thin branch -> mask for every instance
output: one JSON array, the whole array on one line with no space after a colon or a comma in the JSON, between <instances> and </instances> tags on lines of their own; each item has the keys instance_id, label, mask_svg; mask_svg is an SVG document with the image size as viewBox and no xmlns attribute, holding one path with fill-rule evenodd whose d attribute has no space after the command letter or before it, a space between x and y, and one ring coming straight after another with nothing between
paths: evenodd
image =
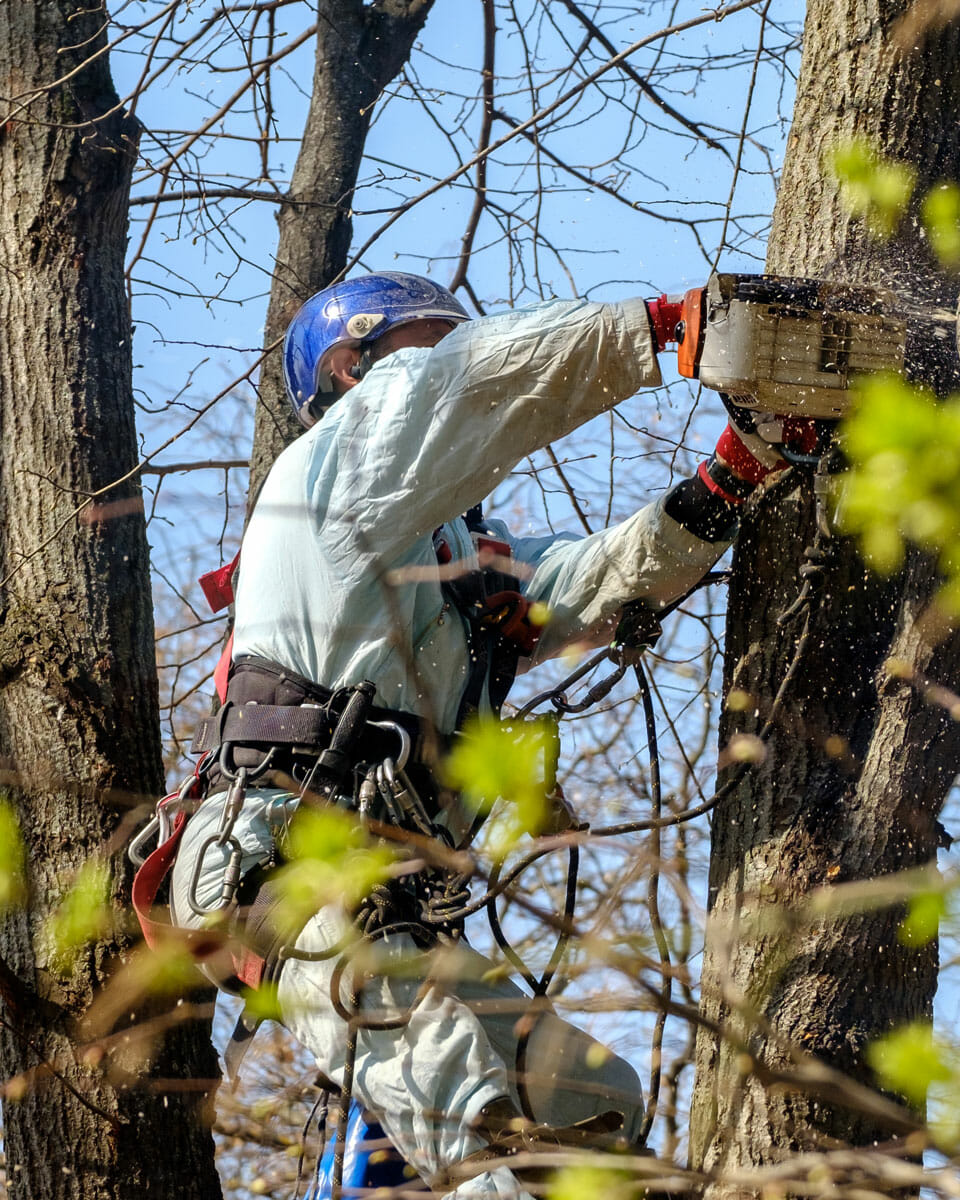
<instances>
[{"instance_id":1,"label":"thin branch","mask_svg":"<svg viewBox=\"0 0 960 1200\"><path fill-rule=\"evenodd\" d=\"M487 160L485 150L489 145L494 116L494 82L496 29L495 18L495 8L493 0L481 0L483 12L484 36L482 79L483 115L478 143L477 175L473 209L469 217L461 243L460 258L449 287L451 291L456 291L464 282L476 233L486 204Z\"/></svg>"},{"instance_id":2,"label":"thin branch","mask_svg":"<svg viewBox=\"0 0 960 1200\"><path fill-rule=\"evenodd\" d=\"M720 152L732 162L730 152L719 142L706 133L694 122L686 117L661 97L657 91L628 63L623 63L624 74L659 108L711 148ZM611 55L617 54L616 48L603 32L573 0L560 0L566 8L603 47Z\"/></svg>"},{"instance_id":3,"label":"thin branch","mask_svg":"<svg viewBox=\"0 0 960 1200\"><path fill-rule=\"evenodd\" d=\"M195 461L164 464L149 464L142 466L141 475L163 476L200 470L218 470L245 469L249 468L249 459L241 459Z\"/></svg>"}]
</instances>

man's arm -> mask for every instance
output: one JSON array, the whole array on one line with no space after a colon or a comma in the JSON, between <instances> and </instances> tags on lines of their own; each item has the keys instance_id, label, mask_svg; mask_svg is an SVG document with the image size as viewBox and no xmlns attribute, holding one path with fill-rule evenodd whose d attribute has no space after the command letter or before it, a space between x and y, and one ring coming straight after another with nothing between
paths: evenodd
<instances>
[{"instance_id":1,"label":"man's arm","mask_svg":"<svg viewBox=\"0 0 960 1200\"><path fill-rule=\"evenodd\" d=\"M533 662L552 656L571 643L601 644L613 634L624 605L632 600L645 600L654 611L687 593L715 563L734 540L743 503L768 476L788 465L768 443L730 423L723 431L711 458L702 462L695 475L675 485L662 499L648 505L619 525L581 539L564 534L554 538L520 539L514 543L514 555L534 570L526 589L528 599L546 604L552 614L538 644Z\"/></svg>"},{"instance_id":2,"label":"man's arm","mask_svg":"<svg viewBox=\"0 0 960 1200\"><path fill-rule=\"evenodd\" d=\"M698 537L667 513L665 497L646 506L622 523L584 538L564 534L554 538L526 538L515 541L514 555L534 568L526 588L527 599L544 603L551 613L535 652L533 663L555 655L571 644L598 645L610 640L626 602L643 598L655 610L684 594L705 575L727 549L735 531L727 523L726 535L714 542Z\"/></svg>"},{"instance_id":3,"label":"man's arm","mask_svg":"<svg viewBox=\"0 0 960 1200\"><path fill-rule=\"evenodd\" d=\"M377 362L362 382L333 407L322 423L336 453L327 456L329 499L325 514L328 531L332 517L364 529L369 551L393 560L416 540L486 496L525 456L630 396L661 381L646 307L642 299L613 304L555 301L462 324L431 349L408 348Z\"/></svg>"}]
</instances>

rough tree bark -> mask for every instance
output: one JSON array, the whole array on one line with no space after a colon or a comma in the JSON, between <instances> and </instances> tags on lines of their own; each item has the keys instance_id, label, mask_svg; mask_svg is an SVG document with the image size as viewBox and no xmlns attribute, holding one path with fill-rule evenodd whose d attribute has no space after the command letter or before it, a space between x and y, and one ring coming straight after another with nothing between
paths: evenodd
<instances>
[{"instance_id":1,"label":"rough tree bark","mask_svg":"<svg viewBox=\"0 0 960 1200\"><path fill-rule=\"evenodd\" d=\"M208 1125L201 1119L207 1088L177 1086L186 1076L209 1081L218 1071L205 1028L184 1027L162 1039L151 1066L116 1044L92 1055L82 1046L78 1023L117 956L126 946L123 860L112 854L117 932L82 950L74 964L58 958L44 924L82 865L106 847L112 851L125 808L162 790L158 707L147 543L141 495L135 480L109 487L137 462L131 373L131 328L123 281L129 184L137 142L137 127L119 110L108 67L103 10L68 0L0 4L0 487L0 786L19 814L28 855L29 904L5 915L0 933L0 1060L4 1089L4 1149L10 1195L23 1198L109 1200L147 1196L211 1197L219 1194Z\"/></svg>"},{"instance_id":2,"label":"rough tree bark","mask_svg":"<svg viewBox=\"0 0 960 1200\"><path fill-rule=\"evenodd\" d=\"M934 860L937 846L937 812L960 765L959 727L907 683L890 678L883 665L890 658L904 660L920 676L955 682L960 664L960 639L925 639L920 618L933 586L930 564L915 556L900 577L886 583L866 573L854 549L840 538L811 622L812 637L762 763L714 813L710 881L711 922L703 974L703 1014L741 1038L740 1044L700 1032L690 1144L693 1163L713 1167L763 1163L832 1138L862 1144L889 1139L890 1128L845 1109L830 1096L763 1088L752 1069L754 1063L782 1066L789 1060L784 1041L870 1083L863 1047L892 1026L931 1014L937 967L936 946L908 949L897 939L898 909L806 924L791 934L762 919L776 905L799 906L815 887L874 878ZM836 184L823 164L823 150L854 135L866 135L885 153L910 162L919 170L918 194L939 178L960 178L960 27L955 21L924 44L897 50L891 32L905 5L885 0L809 0L796 106L769 248L769 271L882 284L922 306L955 303L956 283L943 275L928 252L914 211L888 244L871 238L841 207ZM746 712L724 715L721 747L737 733L758 731L795 649L798 626L778 627L777 618L799 590L798 568L814 529L810 483L788 478L747 519L738 548L728 622L726 682L754 698ZM939 363L931 343L920 341L913 355L918 376L957 388L955 359ZM766 1030L736 1006L739 997L768 1024Z\"/></svg>"},{"instance_id":3,"label":"rough tree bark","mask_svg":"<svg viewBox=\"0 0 960 1200\"><path fill-rule=\"evenodd\" d=\"M294 314L308 297L334 280L346 267L353 229L350 209L374 105L384 89L405 65L414 41L428 15L434 0L317 0L318 30L312 94L301 148L286 200L278 214L279 238L263 346L270 347L280 339ZM260 374L249 494L251 506L263 479L280 450L302 431L284 395L280 353L273 353L265 360Z\"/></svg>"}]
</instances>

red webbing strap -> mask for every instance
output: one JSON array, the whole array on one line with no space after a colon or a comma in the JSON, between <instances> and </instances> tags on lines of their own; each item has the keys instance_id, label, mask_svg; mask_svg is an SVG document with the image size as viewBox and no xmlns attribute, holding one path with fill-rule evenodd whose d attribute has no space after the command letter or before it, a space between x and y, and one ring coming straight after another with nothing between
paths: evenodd
<instances>
[{"instance_id":1,"label":"red webbing strap","mask_svg":"<svg viewBox=\"0 0 960 1200\"><path fill-rule=\"evenodd\" d=\"M260 987L265 969L265 959L241 943L232 947L232 957L234 972L237 978L248 987L255 990Z\"/></svg>"},{"instance_id":2,"label":"red webbing strap","mask_svg":"<svg viewBox=\"0 0 960 1200\"><path fill-rule=\"evenodd\" d=\"M156 898L162 884L173 865L187 821L187 814L182 812L177 815L171 836L150 854L135 874L131 891L132 904L143 932L144 940L151 949L156 949L161 940L171 927L169 922L156 920L153 914Z\"/></svg>"},{"instance_id":3,"label":"red webbing strap","mask_svg":"<svg viewBox=\"0 0 960 1200\"><path fill-rule=\"evenodd\" d=\"M226 703L227 690L229 675L232 664L232 655L234 640L234 634L232 630L213 674L213 678L217 694L221 704Z\"/></svg>"},{"instance_id":4,"label":"red webbing strap","mask_svg":"<svg viewBox=\"0 0 960 1200\"><path fill-rule=\"evenodd\" d=\"M239 562L240 553L239 550L231 562L204 574L198 580L212 612L217 613L234 601L233 578Z\"/></svg>"},{"instance_id":5,"label":"red webbing strap","mask_svg":"<svg viewBox=\"0 0 960 1200\"><path fill-rule=\"evenodd\" d=\"M201 576L198 580L212 612L216 613L234 602L233 579L239 563L240 553L239 550L231 562ZM231 631L224 650L213 674L213 678L217 693L222 704L225 700L229 673L231 665L233 642L233 632Z\"/></svg>"}]
</instances>

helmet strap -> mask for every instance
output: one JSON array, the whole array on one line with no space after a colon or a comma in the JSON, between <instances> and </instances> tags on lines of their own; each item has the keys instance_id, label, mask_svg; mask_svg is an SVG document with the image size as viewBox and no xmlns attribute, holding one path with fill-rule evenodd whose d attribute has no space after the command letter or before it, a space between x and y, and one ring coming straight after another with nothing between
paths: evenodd
<instances>
[{"instance_id":1,"label":"helmet strap","mask_svg":"<svg viewBox=\"0 0 960 1200\"><path fill-rule=\"evenodd\" d=\"M360 347L361 351L359 360L354 366L350 368L350 375L359 382L364 378L372 366L374 361L372 357L370 343L362 343Z\"/></svg>"}]
</instances>

